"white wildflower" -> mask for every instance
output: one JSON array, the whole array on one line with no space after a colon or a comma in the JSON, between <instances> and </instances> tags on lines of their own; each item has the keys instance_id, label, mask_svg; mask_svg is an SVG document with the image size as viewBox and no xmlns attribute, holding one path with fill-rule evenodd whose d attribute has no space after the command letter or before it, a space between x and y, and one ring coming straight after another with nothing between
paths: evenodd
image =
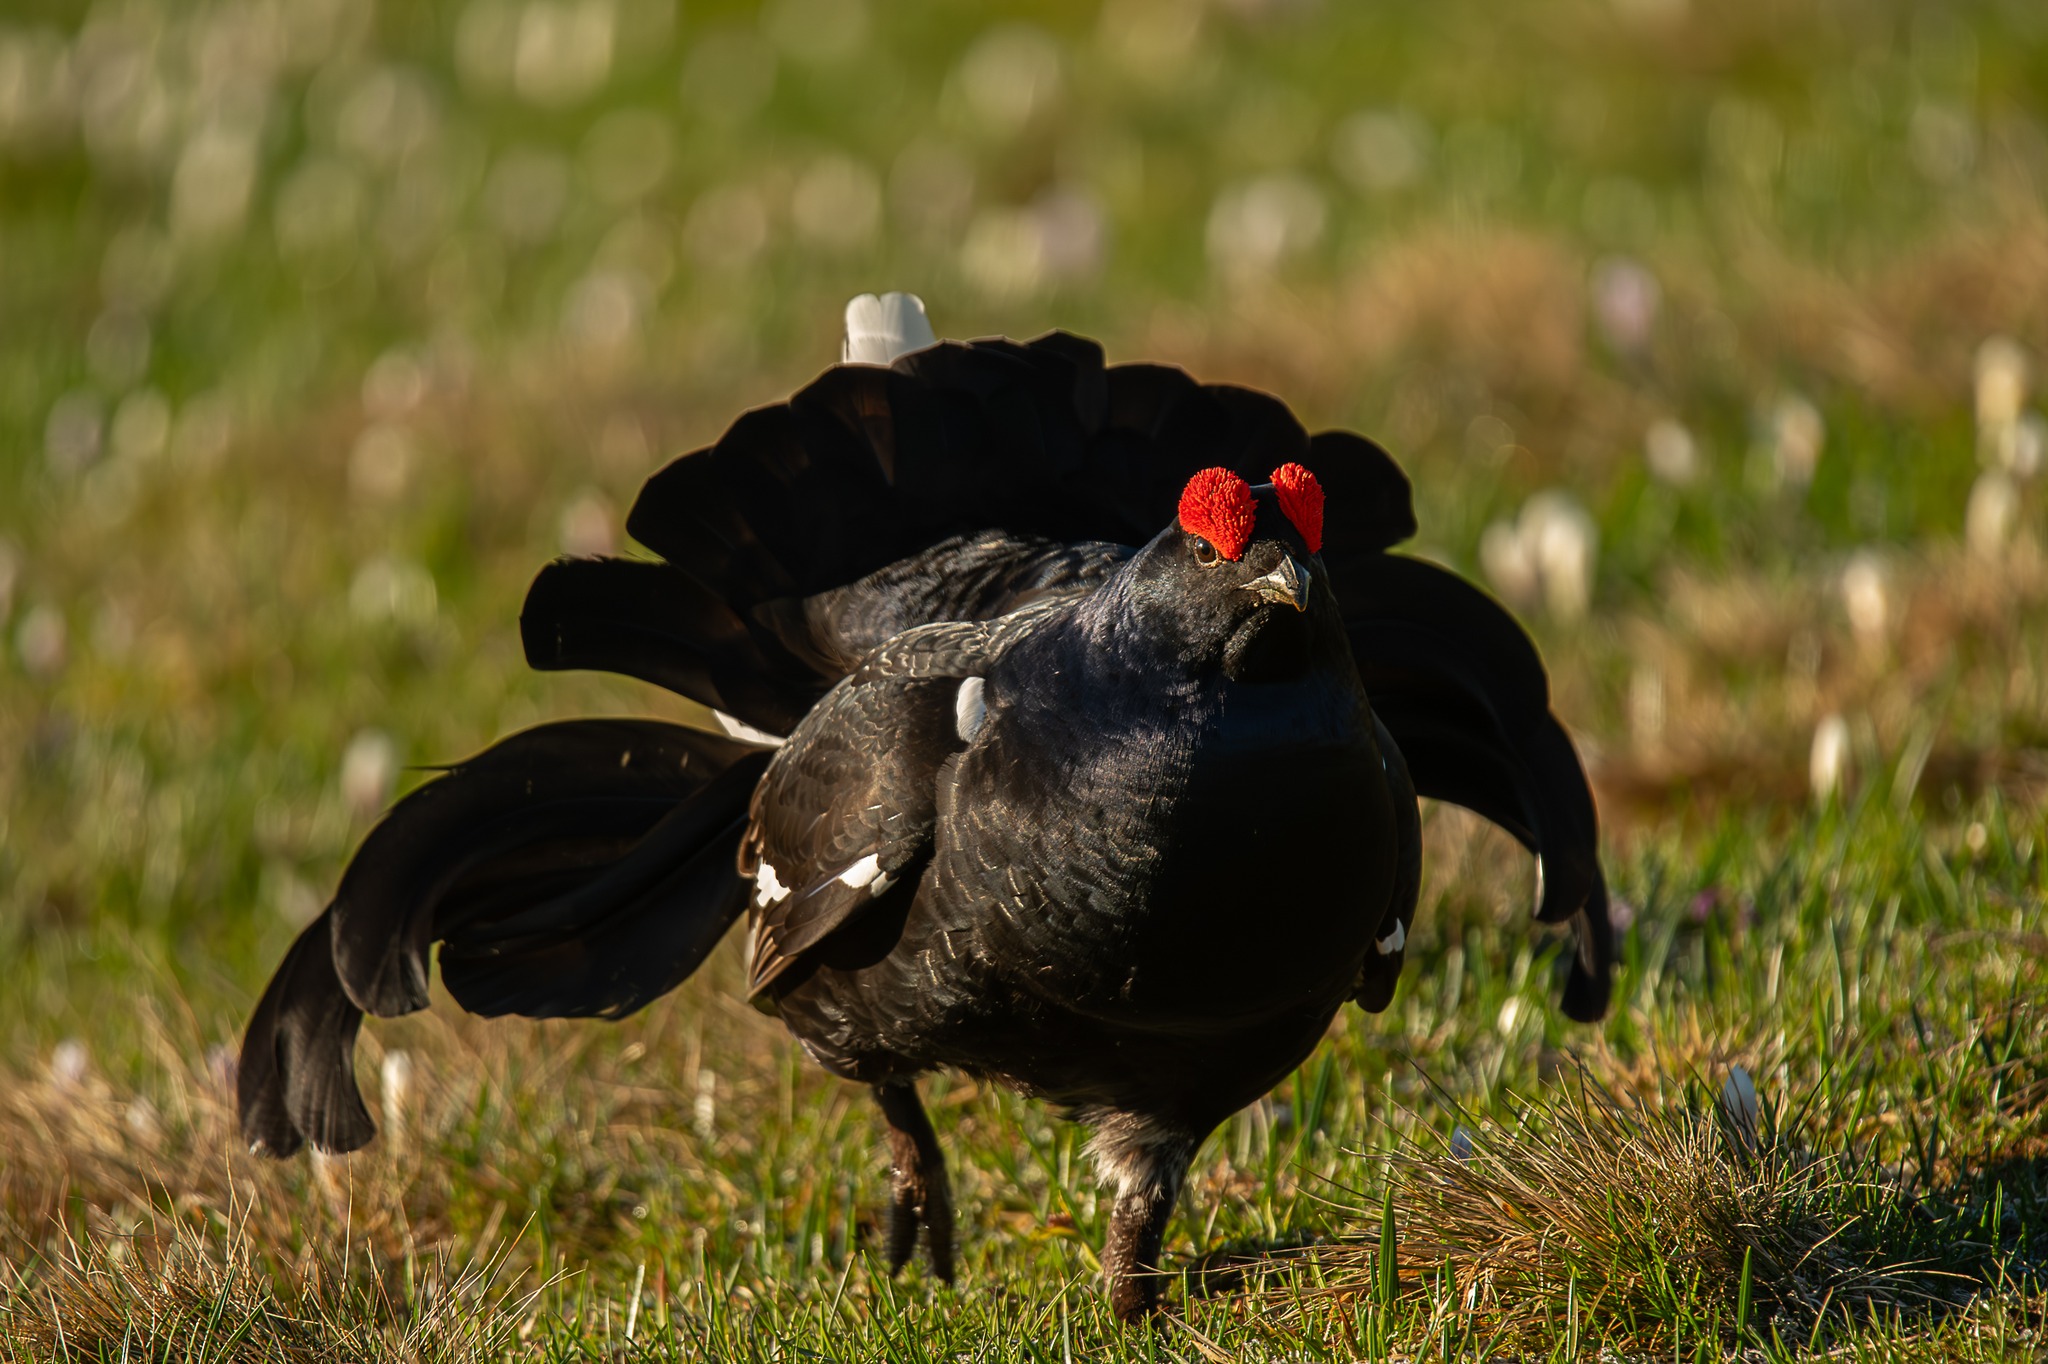
<instances>
[{"instance_id":1,"label":"white wildflower","mask_svg":"<svg viewBox=\"0 0 2048 1364\"><path fill-rule=\"evenodd\" d=\"M1890 619L1890 609L1887 576L1883 561L1873 551L1864 550L1852 557L1842 575L1841 590L1851 626L1860 647L1867 653L1882 653L1887 641Z\"/></svg>"},{"instance_id":2,"label":"white wildflower","mask_svg":"<svg viewBox=\"0 0 2048 1364\"><path fill-rule=\"evenodd\" d=\"M395 789L398 767L397 747L391 736L378 729L365 729L353 736L344 751L339 782L344 804L359 819L373 818L382 812Z\"/></svg>"},{"instance_id":3,"label":"white wildflower","mask_svg":"<svg viewBox=\"0 0 2048 1364\"><path fill-rule=\"evenodd\" d=\"M1982 472L1973 485L1966 508L1965 539L1971 553L1981 559L1994 560L1999 557L2012 533L2018 514L2018 490L2014 479L2001 469L1990 469Z\"/></svg>"},{"instance_id":4,"label":"white wildflower","mask_svg":"<svg viewBox=\"0 0 2048 1364\"><path fill-rule=\"evenodd\" d=\"M1847 723L1840 714L1830 713L1822 718L1816 727L1811 744L1809 763L1810 786L1816 802L1824 804L1835 798L1841 789L1848 757L1849 735Z\"/></svg>"}]
</instances>

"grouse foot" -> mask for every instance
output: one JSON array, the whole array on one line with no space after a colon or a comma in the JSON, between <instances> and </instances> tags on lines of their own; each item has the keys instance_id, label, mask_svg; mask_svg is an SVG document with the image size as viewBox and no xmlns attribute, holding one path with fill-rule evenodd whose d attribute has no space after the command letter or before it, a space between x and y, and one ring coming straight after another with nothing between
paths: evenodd
<instances>
[{"instance_id":1,"label":"grouse foot","mask_svg":"<svg viewBox=\"0 0 2048 1364\"><path fill-rule=\"evenodd\" d=\"M1135 1114L1113 1113L1100 1118L1090 1147L1105 1178L1115 1183L1117 1192L1101 1260L1112 1310L1125 1325L1141 1321L1161 1310L1162 1280L1158 1262L1164 1232L1200 1137Z\"/></svg>"},{"instance_id":2,"label":"grouse foot","mask_svg":"<svg viewBox=\"0 0 2048 1364\"><path fill-rule=\"evenodd\" d=\"M923 1226L932 1273L944 1283L953 1281L953 1218L945 1162L933 1129L912 1083L874 1085L874 1092L887 1124L891 1160L892 1196L888 1228L887 1264L893 1274L913 1256L919 1227Z\"/></svg>"}]
</instances>

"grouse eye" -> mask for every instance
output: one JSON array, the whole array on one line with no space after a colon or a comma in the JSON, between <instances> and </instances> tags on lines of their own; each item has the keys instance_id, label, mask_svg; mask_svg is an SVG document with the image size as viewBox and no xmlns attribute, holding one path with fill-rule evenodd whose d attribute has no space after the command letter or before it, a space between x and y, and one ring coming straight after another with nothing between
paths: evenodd
<instances>
[{"instance_id":1,"label":"grouse eye","mask_svg":"<svg viewBox=\"0 0 2048 1364\"><path fill-rule=\"evenodd\" d=\"M1220 557L1215 547L1204 537L1196 536L1193 540L1193 553L1198 563L1204 567L1214 565Z\"/></svg>"}]
</instances>

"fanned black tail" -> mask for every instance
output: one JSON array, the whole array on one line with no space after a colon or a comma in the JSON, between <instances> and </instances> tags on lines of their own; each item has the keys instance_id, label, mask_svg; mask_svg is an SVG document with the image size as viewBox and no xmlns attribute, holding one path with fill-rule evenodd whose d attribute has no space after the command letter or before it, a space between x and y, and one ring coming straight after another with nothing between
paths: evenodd
<instances>
[{"instance_id":1,"label":"fanned black tail","mask_svg":"<svg viewBox=\"0 0 2048 1364\"><path fill-rule=\"evenodd\" d=\"M462 1007L483 1015L624 1017L675 986L696 969L744 906L747 886L734 869L748 798L767 763L767 750L671 724L608 718L545 725L510 737L409 794L365 838L330 905L300 936L267 988L244 1038L237 1085L243 1135L252 1147L285 1157L309 1140L324 1151L352 1151L375 1135L354 1078L353 1044L364 1012L395 1016L427 1005L431 949L439 942L442 979Z\"/></svg>"},{"instance_id":2,"label":"fanned black tail","mask_svg":"<svg viewBox=\"0 0 2048 1364\"><path fill-rule=\"evenodd\" d=\"M1345 432L1309 437L1283 402L1244 387L1199 384L1177 367L1105 364L1098 344L1061 332L1023 344L1000 340L942 344L900 358L893 367L835 366L789 400L743 414L714 445L673 461L648 480L626 522L630 534L667 561L561 560L539 574L521 615L528 660L536 669L597 668L650 680L771 733L787 733L859 654L912 623L997 616L1047 589L1098 582L1120 556L1113 547L1142 545L1172 519L1185 481L1200 468L1226 465L1256 483L1290 460L1316 468L1334 510L1325 535L1332 549L1383 549L1415 531L1407 481L1384 450ZM867 612L843 590L883 571L890 577L874 599L918 604L917 617Z\"/></svg>"},{"instance_id":3,"label":"fanned black tail","mask_svg":"<svg viewBox=\"0 0 2048 1364\"><path fill-rule=\"evenodd\" d=\"M1311 467L1327 492L1323 555L1345 604L1355 652L1375 709L1407 758L1418 793L1469 807L1507 829L1542 859L1542 920L1574 923L1578 952L1563 1003L1574 1019L1599 1018L1610 994L1612 946L1591 791L1570 740L1549 710L1548 682L1533 644L1505 610L1451 573L1385 552L1416 530L1408 480L1384 449L1350 432L1307 434L1282 402L1245 388L1199 384L1178 368L1140 364L1107 367L1096 343L1055 332L1030 342L944 343L882 366L835 366L788 401L746 413L712 446L674 461L649 479L627 521L632 535L667 561L566 560L547 567L533 584L521 620L529 660L537 669L598 668L650 680L771 733L786 733L865 648L911 623L992 617L1047 589L1098 582L1120 557L1113 547L1142 544L1172 519L1179 492L1193 471L1220 464L1257 483L1288 460Z\"/></svg>"}]
</instances>

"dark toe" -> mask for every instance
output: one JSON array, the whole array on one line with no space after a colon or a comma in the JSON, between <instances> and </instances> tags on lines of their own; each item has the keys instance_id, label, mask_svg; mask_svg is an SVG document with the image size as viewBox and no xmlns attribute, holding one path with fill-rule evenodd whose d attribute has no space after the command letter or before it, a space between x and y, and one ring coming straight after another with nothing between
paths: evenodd
<instances>
[{"instance_id":1,"label":"dark toe","mask_svg":"<svg viewBox=\"0 0 2048 1364\"><path fill-rule=\"evenodd\" d=\"M900 1195L892 1203L888 1220L886 1255L889 1271L893 1274L901 1270L911 1257L915 1248L919 1224L919 1218L913 1201Z\"/></svg>"}]
</instances>

